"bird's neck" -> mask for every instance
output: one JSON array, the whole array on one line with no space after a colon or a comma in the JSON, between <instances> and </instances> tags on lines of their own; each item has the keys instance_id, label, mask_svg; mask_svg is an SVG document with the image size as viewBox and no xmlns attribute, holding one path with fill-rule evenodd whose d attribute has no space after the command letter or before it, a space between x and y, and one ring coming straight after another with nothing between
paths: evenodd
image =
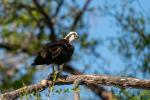
<instances>
[{"instance_id":1,"label":"bird's neck","mask_svg":"<svg viewBox=\"0 0 150 100\"><path fill-rule=\"evenodd\" d=\"M66 39L70 44L74 39L74 37L66 37L63 39Z\"/></svg>"}]
</instances>

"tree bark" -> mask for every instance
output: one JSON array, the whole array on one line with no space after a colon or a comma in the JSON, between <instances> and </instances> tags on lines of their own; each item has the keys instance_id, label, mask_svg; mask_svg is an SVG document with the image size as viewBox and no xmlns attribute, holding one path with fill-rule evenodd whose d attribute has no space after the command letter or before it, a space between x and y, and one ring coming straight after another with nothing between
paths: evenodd
<instances>
[{"instance_id":1,"label":"tree bark","mask_svg":"<svg viewBox=\"0 0 150 100\"><path fill-rule=\"evenodd\" d=\"M91 83L90 84L86 84L84 85L88 88L94 93L98 96L100 97L98 98L101 98L103 100L111 100L113 99L109 99L111 94L112 97L116 97L109 91L106 90L108 89L106 89L100 85ZM68 72L74 75L84 75L84 73L82 73L74 68L73 66L67 65L65 63L63 70L63 71Z\"/></svg>"},{"instance_id":2,"label":"tree bark","mask_svg":"<svg viewBox=\"0 0 150 100\"><path fill-rule=\"evenodd\" d=\"M73 86L74 94L74 100L80 100L80 94L79 85L81 81L81 80L78 79L74 81L74 88Z\"/></svg>"},{"instance_id":3,"label":"tree bark","mask_svg":"<svg viewBox=\"0 0 150 100\"><path fill-rule=\"evenodd\" d=\"M58 78L56 82L55 81L55 85L66 85L75 84L73 83L77 80L80 80L79 84L81 85L86 84L91 84L91 83L99 85L97 84L99 84L107 86L113 86L123 88L129 88L129 87L133 88L146 89L150 89L150 80L146 80L134 78L124 77L120 77L105 75L72 75L70 76L65 76ZM52 81L48 80L43 80L39 83L35 84L18 89L11 92L7 92L1 95L0 96L0 100L10 99L14 99L22 95L27 93L38 92L42 91L48 87L51 86Z\"/></svg>"}]
</instances>

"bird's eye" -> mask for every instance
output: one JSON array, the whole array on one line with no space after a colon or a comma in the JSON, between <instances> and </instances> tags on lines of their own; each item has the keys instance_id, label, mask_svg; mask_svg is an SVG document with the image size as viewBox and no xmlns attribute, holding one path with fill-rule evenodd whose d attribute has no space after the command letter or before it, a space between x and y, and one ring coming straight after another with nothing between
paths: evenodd
<instances>
[{"instance_id":1,"label":"bird's eye","mask_svg":"<svg viewBox=\"0 0 150 100\"><path fill-rule=\"evenodd\" d=\"M79 37L80 36L76 36L74 37L78 39Z\"/></svg>"}]
</instances>

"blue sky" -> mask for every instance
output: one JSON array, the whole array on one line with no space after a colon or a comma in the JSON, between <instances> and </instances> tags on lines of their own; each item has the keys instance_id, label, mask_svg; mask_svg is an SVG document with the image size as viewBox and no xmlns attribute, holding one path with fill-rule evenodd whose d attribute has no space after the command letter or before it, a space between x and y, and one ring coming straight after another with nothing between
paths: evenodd
<instances>
[{"instance_id":1,"label":"blue sky","mask_svg":"<svg viewBox=\"0 0 150 100\"><path fill-rule=\"evenodd\" d=\"M88 18L87 19L89 22L89 32L91 36L89 37L99 39L100 37L103 41L104 40L111 37L115 37L119 36L118 31L118 29L113 18L109 16L100 16L100 14L101 12L96 11L95 14L87 15ZM117 52L111 51L109 48L110 43L106 41L103 46L99 46L98 50L102 55L105 58L110 62L108 69L110 69L110 73L118 72L120 72L120 70L124 69L125 63L126 62L122 61L121 56L119 56ZM149 5L150 1L146 0L134 0L133 4L130 5L135 7L133 8L136 8L136 10L142 12L146 17L149 13L148 12L150 11L150 7ZM96 1L98 0L93 0L90 6L97 7L104 4L106 0ZM108 4L114 4L114 3L119 6L120 5L122 1L118 0L108 0ZM125 1L127 0L123 0ZM116 74L118 73L114 73Z\"/></svg>"}]
</instances>

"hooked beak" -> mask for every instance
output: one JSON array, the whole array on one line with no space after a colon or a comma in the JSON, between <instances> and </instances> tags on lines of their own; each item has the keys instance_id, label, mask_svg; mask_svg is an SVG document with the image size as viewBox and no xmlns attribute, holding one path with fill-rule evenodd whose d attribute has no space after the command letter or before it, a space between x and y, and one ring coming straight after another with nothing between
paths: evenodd
<instances>
[{"instance_id":1,"label":"hooked beak","mask_svg":"<svg viewBox=\"0 0 150 100\"><path fill-rule=\"evenodd\" d=\"M77 36L76 39L79 39L79 36Z\"/></svg>"}]
</instances>

